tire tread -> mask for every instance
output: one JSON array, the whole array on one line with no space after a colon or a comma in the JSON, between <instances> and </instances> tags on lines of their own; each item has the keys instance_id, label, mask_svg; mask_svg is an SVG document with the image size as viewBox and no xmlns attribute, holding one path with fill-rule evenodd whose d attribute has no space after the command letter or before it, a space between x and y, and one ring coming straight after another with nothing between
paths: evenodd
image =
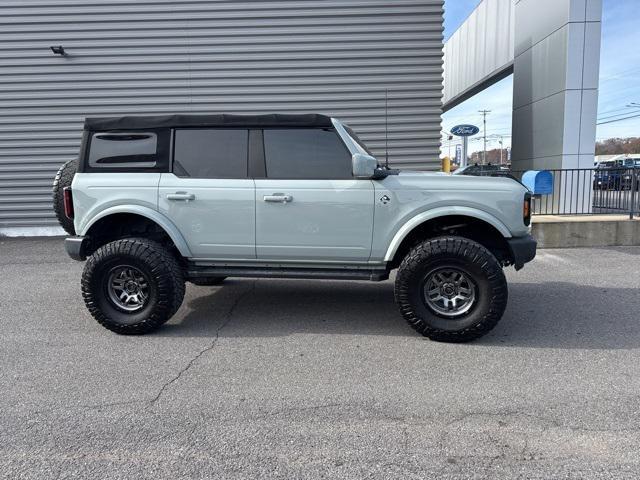
<instances>
[{"instance_id":1,"label":"tire tread","mask_svg":"<svg viewBox=\"0 0 640 480\"><path fill-rule=\"evenodd\" d=\"M78 161L74 159L75 160L69 160L60 167L54 179L52 190L53 209L57 220L64 230L71 235L75 235L75 230L73 221L66 216L64 210L64 205L63 192L64 188L71 185L78 166Z\"/></svg>"},{"instance_id":2,"label":"tire tread","mask_svg":"<svg viewBox=\"0 0 640 480\"><path fill-rule=\"evenodd\" d=\"M82 276L81 285L83 298L90 313L103 327L120 334L140 334L147 333L156 329L172 317L179 308L183 300L185 292L185 283L183 271L177 260L173 254L157 242L143 238L127 238L111 242L97 249L87 261ZM95 290L95 278L96 270L100 264L115 256L133 257L147 264L158 285L157 301L147 318L140 322L128 325L113 321L101 308Z\"/></svg>"},{"instance_id":3,"label":"tire tread","mask_svg":"<svg viewBox=\"0 0 640 480\"><path fill-rule=\"evenodd\" d=\"M400 264L395 284L394 295L400 309L401 314L413 329L433 340L451 342L466 342L482 336L494 328L502 316L506 307L508 298L508 291L504 274L501 266L491 252L481 245L463 237L445 236L431 239L417 245L410 251ZM410 297L410 285L408 281L409 274L419 269L422 262L432 256L442 254L463 257L479 266L485 274L490 284L491 294L490 307L480 321L469 327L456 331L450 331L433 328L422 318L418 315Z\"/></svg>"}]
</instances>

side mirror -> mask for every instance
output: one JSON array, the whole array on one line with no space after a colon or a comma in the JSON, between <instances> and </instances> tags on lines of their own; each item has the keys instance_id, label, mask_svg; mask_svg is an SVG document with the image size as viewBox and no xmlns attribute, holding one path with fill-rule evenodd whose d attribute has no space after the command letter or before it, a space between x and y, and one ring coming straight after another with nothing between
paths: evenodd
<instances>
[{"instance_id":1,"label":"side mirror","mask_svg":"<svg viewBox=\"0 0 640 480\"><path fill-rule=\"evenodd\" d=\"M374 177L376 169L378 165L377 159L372 156L360 153L356 153L352 155L352 164L353 174L355 178L366 179L370 179Z\"/></svg>"}]
</instances>

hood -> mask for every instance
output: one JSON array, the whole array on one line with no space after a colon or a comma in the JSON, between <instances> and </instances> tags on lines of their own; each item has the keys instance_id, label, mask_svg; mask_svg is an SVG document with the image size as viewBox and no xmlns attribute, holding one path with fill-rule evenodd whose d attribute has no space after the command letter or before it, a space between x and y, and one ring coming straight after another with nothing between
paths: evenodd
<instances>
[{"instance_id":1,"label":"hood","mask_svg":"<svg viewBox=\"0 0 640 480\"><path fill-rule=\"evenodd\" d=\"M507 176L483 176L461 175L454 175L442 172L402 170L396 175L392 175L386 178L391 180L389 183L401 188L406 188L433 189L438 190L443 189L475 191L508 190L515 192L524 192L529 190L523 184L513 177Z\"/></svg>"},{"instance_id":2,"label":"hood","mask_svg":"<svg viewBox=\"0 0 640 480\"><path fill-rule=\"evenodd\" d=\"M404 170L400 170L398 174L402 176L446 176L450 174L448 174L443 172L435 171L422 171Z\"/></svg>"}]
</instances>

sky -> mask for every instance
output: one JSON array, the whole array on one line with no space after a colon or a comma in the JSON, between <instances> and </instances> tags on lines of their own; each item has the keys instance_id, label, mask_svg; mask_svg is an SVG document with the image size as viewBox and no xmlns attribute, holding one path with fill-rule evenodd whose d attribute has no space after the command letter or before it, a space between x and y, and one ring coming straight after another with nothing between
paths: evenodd
<instances>
[{"instance_id":1,"label":"sky","mask_svg":"<svg viewBox=\"0 0 640 480\"><path fill-rule=\"evenodd\" d=\"M598 123L607 122L631 115L635 112L640 115L640 108L630 108L626 106L633 102L640 104L640 28L637 20L640 13L640 0L603 0L602 33L599 88ZM501 140L505 148L510 146L511 136L512 92L512 77L510 76L443 114L442 130L447 130L459 123L470 123L479 126L482 130L482 116L477 110L487 109L492 111L487 117L488 149L498 148ZM478 4L480 0L445 0L445 12L444 33L446 41L464 21ZM615 137L640 137L640 117L598 125L596 135L597 140ZM455 143L460 141L456 138L453 142L443 141L442 151L444 155L455 154ZM469 152L482 150L483 143L480 137L474 137L469 144Z\"/></svg>"}]
</instances>

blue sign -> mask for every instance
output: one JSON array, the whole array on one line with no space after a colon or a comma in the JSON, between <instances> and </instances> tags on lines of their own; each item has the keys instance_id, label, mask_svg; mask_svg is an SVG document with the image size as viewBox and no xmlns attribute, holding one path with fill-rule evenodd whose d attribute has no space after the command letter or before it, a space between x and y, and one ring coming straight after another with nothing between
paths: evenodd
<instances>
[{"instance_id":1,"label":"blue sign","mask_svg":"<svg viewBox=\"0 0 640 480\"><path fill-rule=\"evenodd\" d=\"M458 144L457 146L456 144L455 163L459 165L461 161L462 153L462 146Z\"/></svg>"},{"instance_id":2,"label":"blue sign","mask_svg":"<svg viewBox=\"0 0 640 480\"><path fill-rule=\"evenodd\" d=\"M451 129L451 133L454 135L463 137L475 135L479 132L479 128L477 126L464 124L455 126Z\"/></svg>"}]
</instances>

